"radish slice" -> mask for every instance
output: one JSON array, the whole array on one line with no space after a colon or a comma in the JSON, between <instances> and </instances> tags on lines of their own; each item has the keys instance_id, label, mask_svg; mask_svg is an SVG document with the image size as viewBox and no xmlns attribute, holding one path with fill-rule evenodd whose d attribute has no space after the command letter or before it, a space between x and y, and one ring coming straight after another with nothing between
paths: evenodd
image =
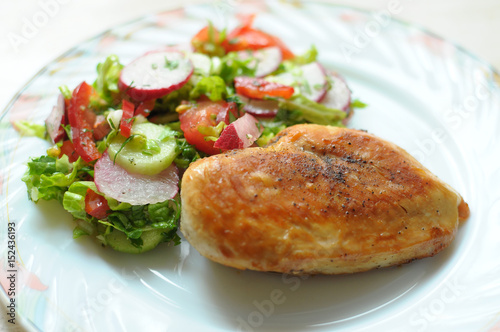
<instances>
[{"instance_id":1,"label":"radish slice","mask_svg":"<svg viewBox=\"0 0 500 332\"><path fill-rule=\"evenodd\" d=\"M321 101L321 103L328 107L344 111L347 113L349 113L351 109L351 91L343 78L339 74L335 73L329 74L329 78L331 82L331 89L328 90L325 96Z\"/></svg>"},{"instance_id":2,"label":"radish slice","mask_svg":"<svg viewBox=\"0 0 500 332\"><path fill-rule=\"evenodd\" d=\"M175 164L170 165L167 169L157 174L152 176L133 173L129 173L117 164L112 162L106 150L95 166L94 180L97 188L100 192L121 202L126 202L135 205L153 204L174 198L178 191L178 183L179 181L178 170Z\"/></svg>"},{"instance_id":3,"label":"radish slice","mask_svg":"<svg viewBox=\"0 0 500 332\"><path fill-rule=\"evenodd\" d=\"M245 96L238 95L241 101L244 103L243 110L248 113L256 117L269 118L275 117L278 112L279 108L279 102L276 100L261 100L249 98L243 97Z\"/></svg>"},{"instance_id":4,"label":"radish slice","mask_svg":"<svg viewBox=\"0 0 500 332\"><path fill-rule=\"evenodd\" d=\"M204 54L198 53L186 53L186 57L190 60L194 67L197 74L205 76L210 76L212 69L212 63L211 58Z\"/></svg>"},{"instance_id":5,"label":"radish slice","mask_svg":"<svg viewBox=\"0 0 500 332\"><path fill-rule=\"evenodd\" d=\"M327 92L327 73L323 66L318 62L313 62L302 66L292 72L286 72L271 78L270 80L286 85L299 88L300 94L313 101L318 102L324 98Z\"/></svg>"},{"instance_id":6,"label":"radish slice","mask_svg":"<svg viewBox=\"0 0 500 332\"><path fill-rule=\"evenodd\" d=\"M57 104L53 108L51 112L45 122L48 133L54 144L64 138L65 134L65 130L61 126L65 121L65 103L64 96L60 93L58 97Z\"/></svg>"},{"instance_id":7,"label":"radish slice","mask_svg":"<svg viewBox=\"0 0 500 332\"><path fill-rule=\"evenodd\" d=\"M220 136L215 143L213 147L225 150L238 149L249 147L258 139L262 131L262 129L258 122L252 115L245 113L242 117L233 122L223 130Z\"/></svg>"},{"instance_id":8,"label":"radish slice","mask_svg":"<svg viewBox=\"0 0 500 332\"><path fill-rule=\"evenodd\" d=\"M137 101L143 101L149 99L158 98L182 87L189 79L193 72L194 68L190 60L185 57L183 53L176 51L159 51L148 53L138 58L128 65L124 67L121 73L119 83L121 90L125 90L128 95Z\"/></svg>"},{"instance_id":9,"label":"radish slice","mask_svg":"<svg viewBox=\"0 0 500 332\"><path fill-rule=\"evenodd\" d=\"M299 80L300 90L302 94L309 99L318 102L324 98L327 92L327 79L326 72L322 65L318 62L314 62L301 67L303 81Z\"/></svg>"},{"instance_id":10,"label":"radish slice","mask_svg":"<svg viewBox=\"0 0 500 332\"><path fill-rule=\"evenodd\" d=\"M248 66L252 68L256 65L255 77L263 77L272 73L277 70L282 61L282 53L279 47L273 46L251 51L242 51L238 52L238 57L243 60L252 57L256 60L250 62Z\"/></svg>"}]
</instances>

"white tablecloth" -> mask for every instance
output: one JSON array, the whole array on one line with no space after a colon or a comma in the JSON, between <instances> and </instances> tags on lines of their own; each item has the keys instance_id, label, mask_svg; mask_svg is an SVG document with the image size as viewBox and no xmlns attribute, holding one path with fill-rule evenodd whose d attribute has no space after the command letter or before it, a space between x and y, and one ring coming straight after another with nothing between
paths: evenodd
<instances>
[{"instance_id":1,"label":"white tablecloth","mask_svg":"<svg viewBox=\"0 0 500 332\"><path fill-rule=\"evenodd\" d=\"M46 64L73 46L108 28L146 14L165 10L186 4L200 3L207 1L185 0L181 1L167 0L87 0L83 1L65 0L0 0L0 110L4 109L19 89ZM397 2L402 9L397 18L420 25L435 33L464 47L496 67L500 69L500 39L498 35L500 28L500 1L496 0L369 0L343 0L334 2L372 10L381 10ZM0 331L10 331L13 326L4 322L5 316L0 313ZM214 2L223 2L234 3L242 0L214 0Z\"/></svg>"}]
</instances>

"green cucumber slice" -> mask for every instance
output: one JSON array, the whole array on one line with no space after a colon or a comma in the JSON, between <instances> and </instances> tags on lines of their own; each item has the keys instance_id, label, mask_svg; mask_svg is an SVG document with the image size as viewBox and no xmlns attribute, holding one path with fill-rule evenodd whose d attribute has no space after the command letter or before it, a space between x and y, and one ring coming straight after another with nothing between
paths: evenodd
<instances>
[{"instance_id":1,"label":"green cucumber slice","mask_svg":"<svg viewBox=\"0 0 500 332\"><path fill-rule=\"evenodd\" d=\"M143 241L142 247L137 247L131 244L130 240L127 238L126 234L118 230L115 230L107 235L106 236L106 243L115 250L122 252L134 254L138 254L146 252L155 248L159 244L164 241L165 237L162 233L166 231L165 229L156 229L143 232L141 237Z\"/></svg>"},{"instance_id":2,"label":"green cucumber slice","mask_svg":"<svg viewBox=\"0 0 500 332\"><path fill-rule=\"evenodd\" d=\"M169 134L170 128L148 122L143 123L133 124L132 131L133 138L125 144L126 139L121 135L115 136L110 142L108 148L108 152L111 159L130 173L138 173L148 175L154 175L159 173L169 167L177 155L175 138Z\"/></svg>"}]
</instances>

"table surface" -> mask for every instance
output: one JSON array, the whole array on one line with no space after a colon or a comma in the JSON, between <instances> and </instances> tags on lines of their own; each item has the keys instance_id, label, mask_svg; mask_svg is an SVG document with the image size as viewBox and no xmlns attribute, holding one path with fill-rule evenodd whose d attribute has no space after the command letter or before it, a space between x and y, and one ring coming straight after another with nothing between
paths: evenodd
<instances>
[{"instance_id":1,"label":"table surface","mask_svg":"<svg viewBox=\"0 0 500 332\"><path fill-rule=\"evenodd\" d=\"M0 110L4 109L19 90L44 66L70 48L104 30L144 15L178 7L179 1L169 0L160 1L154 0L87 0L83 3L72 0L39 0L7 1L0 1L0 71L1 75L0 86ZM397 18L419 25L465 48L491 64L496 68L500 68L500 46L498 34L500 30L500 0L418 0L354 0L342 1L323 1L377 11L385 9L396 1L403 7ZM48 19L30 32L27 27L43 10L50 15ZM10 326L6 326L0 318L0 331L16 331ZM231 4L243 0L213 0L214 4L227 2ZM209 1L183 0L181 4L195 4Z\"/></svg>"}]
</instances>

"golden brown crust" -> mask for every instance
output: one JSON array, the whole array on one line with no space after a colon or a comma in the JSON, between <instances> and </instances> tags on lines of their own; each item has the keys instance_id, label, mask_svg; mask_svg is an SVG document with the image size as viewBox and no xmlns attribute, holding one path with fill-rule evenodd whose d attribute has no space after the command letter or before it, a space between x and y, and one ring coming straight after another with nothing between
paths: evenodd
<instances>
[{"instance_id":1,"label":"golden brown crust","mask_svg":"<svg viewBox=\"0 0 500 332\"><path fill-rule=\"evenodd\" d=\"M207 257L220 263L242 269L283 272L324 273L328 274L357 272L383 266L395 265L436 254L451 242L457 230L461 197L452 189L433 175L405 151L393 144L361 131L314 125L298 125L285 129L267 148L254 148L235 151L200 160L190 166L184 175L181 188L182 208L181 230L191 244ZM461 204L460 216L465 216L469 208Z\"/></svg>"}]
</instances>

